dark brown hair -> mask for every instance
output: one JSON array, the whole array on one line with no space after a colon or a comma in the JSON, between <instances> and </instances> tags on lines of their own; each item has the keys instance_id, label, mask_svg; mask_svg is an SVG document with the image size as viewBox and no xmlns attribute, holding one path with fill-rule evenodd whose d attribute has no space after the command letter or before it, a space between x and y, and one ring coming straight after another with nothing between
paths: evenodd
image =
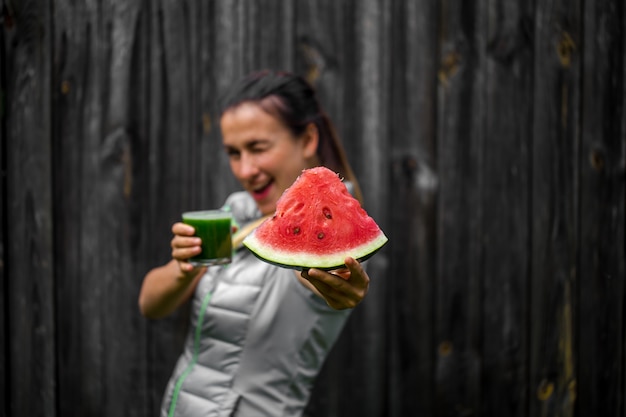
<instances>
[{"instance_id":1,"label":"dark brown hair","mask_svg":"<svg viewBox=\"0 0 626 417\"><path fill-rule=\"evenodd\" d=\"M309 124L313 123L317 128L319 136L317 155L322 165L336 172L343 178L352 183L354 196L362 203L362 194L357 180L347 159L345 152L334 127L330 119L321 107L314 89L304 78L288 72L261 71L251 73L232 87L221 103L221 116L228 110L244 102L254 102L261 106L264 110L280 119L290 130L296 136L300 136L306 129Z\"/></svg>"}]
</instances>

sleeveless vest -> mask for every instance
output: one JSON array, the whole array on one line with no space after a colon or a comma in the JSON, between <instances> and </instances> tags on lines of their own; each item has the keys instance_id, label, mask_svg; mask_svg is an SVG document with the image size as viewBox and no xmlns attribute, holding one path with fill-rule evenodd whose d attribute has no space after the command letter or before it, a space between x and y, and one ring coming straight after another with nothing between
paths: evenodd
<instances>
[{"instance_id":1,"label":"sleeveless vest","mask_svg":"<svg viewBox=\"0 0 626 417\"><path fill-rule=\"evenodd\" d=\"M189 331L183 352L179 359L166 389L162 405L161 416L193 417L198 416L300 416L307 404L314 380L346 321L351 310L335 311L299 282L292 270L282 268L260 261L244 247L235 252L231 265L211 267L199 283L192 300ZM226 205L230 208L237 223L243 226L260 216L252 199L246 192L230 195Z\"/></svg>"}]
</instances>

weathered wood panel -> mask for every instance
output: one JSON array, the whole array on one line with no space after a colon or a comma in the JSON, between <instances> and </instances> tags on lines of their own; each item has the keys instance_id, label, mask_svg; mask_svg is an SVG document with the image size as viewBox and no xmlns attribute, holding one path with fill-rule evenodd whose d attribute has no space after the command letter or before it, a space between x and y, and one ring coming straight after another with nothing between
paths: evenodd
<instances>
[{"instance_id":1,"label":"weathered wood panel","mask_svg":"<svg viewBox=\"0 0 626 417\"><path fill-rule=\"evenodd\" d=\"M3 254L3 299L5 333L3 339L6 382L2 407L3 415L51 415L57 402L56 383L56 356L58 352L54 302L55 286L53 251L52 185L53 171L51 152L51 116L49 75L51 71L51 19L44 1L29 1L11 5L10 10L5 8L4 24L6 60L2 60L5 85L2 86L3 96L3 148L4 152L3 181L4 224L3 239L7 244ZM16 17L20 18L20 23L15 22Z\"/></svg>"},{"instance_id":2,"label":"weathered wood panel","mask_svg":"<svg viewBox=\"0 0 626 417\"><path fill-rule=\"evenodd\" d=\"M388 49L385 43L389 29L388 10L379 1L367 0L342 5L354 23L350 36L354 36L354 42L347 43L354 49L354 60L345 67L345 82L352 85L355 95L349 95L353 106L349 116L353 121L353 129L344 136L348 153L365 194L365 205L368 211L379 223L384 230L388 227L389 193L389 143L386 129L389 111L387 104L389 100L389 70ZM346 333L351 343L340 345L346 350L342 363L350 372L342 372L338 379L351 381L353 388L347 395L342 396L336 412L340 416L350 414L373 416L385 413L385 397L379 394L386 391L386 361L385 300L385 281L388 276L388 261L386 248L368 263L368 272L373 277L367 301L355 312L346 327ZM363 402L361 398L370 398L369 402Z\"/></svg>"},{"instance_id":3,"label":"weathered wood panel","mask_svg":"<svg viewBox=\"0 0 626 417\"><path fill-rule=\"evenodd\" d=\"M438 60L434 59L439 51L439 7L433 2L412 2L396 1L391 11L391 28L387 49L391 55L389 128L385 142L390 144L391 153L389 163L391 167L389 202L389 235L395 237L390 241L389 273L379 279L385 279L387 301L385 312L387 338L386 355L387 402L384 414L390 416L435 415L434 353L436 344L434 321L436 304L434 282L436 277L437 259L437 191L439 180L437 175L436 108ZM418 43L411 39L422 39Z\"/></svg>"},{"instance_id":4,"label":"weathered wood panel","mask_svg":"<svg viewBox=\"0 0 626 417\"><path fill-rule=\"evenodd\" d=\"M354 87L348 73L354 66L354 54L345 47L353 44L347 40L354 37L352 25L344 24L354 19L352 8L344 8L341 3L330 1L302 1L297 3L295 14L296 20L295 31L295 69L318 87L318 95L326 110L332 118L339 135L346 146L346 136L353 128L351 117L353 113L345 111L342 101ZM350 357L354 351L352 338L344 333L331 353L317 381L306 415L310 417L325 416L339 416L346 403L353 400L352 395L347 396L335 387L334 381L341 379L346 374L352 375L353 363ZM347 149L349 159L353 163L355 158L351 151ZM360 352L354 358L363 356ZM353 327L359 325L350 323Z\"/></svg>"},{"instance_id":5,"label":"weathered wood panel","mask_svg":"<svg viewBox=\"0 0 626 417\"><path fill-rule=\"evenodd\" d=\"M438 180L437 223L437 270L434 279L434 291L436 295L434 355L435 365L435 414L447 415L480 413L483 385L478 382L482 380L482 311L486 274L483 267L485 245L483 239L483 199L486 193L483 189L483 169L488 166L486 160L489 149L486 144L486 119L488 111L486 101L486 35L487 10L485 2L472 2L460 7L453 7L448 3L442 3L440 24L441 42L437 58L439 67L438 75L436 161L436 171Z\"/></svg>"},{"instance_id":6,"label":"weathered wood panel","mask_svg":"<svg viewBox=\"0 0 626 417\"><path fill-rule=\"evenodd\" d=\"M386 165L373 162L388 160L388 142L380 139L387 136L385 125L376 122L386 118L387 83L385 75L389 70L386 57L385 37L381 31L387 31L387 14L378 2L328 2L299 2L296 10L297 34L296 68L317 86L321 101L333 120L346 147L347 154L363 187L368 211L381 222L382 228L386 226L387 196L372 191L387 187L389 172L384 169ZM386 338L382 329L385 304L384 285L387 266L385 252L380 257L370 260L368 267L371 274L382 278L372 283L368 299L352 317L318 380L308 412L311 416L338 416L350 413L361 415L377 415L384 411L383 397L378 394L386 390L385 360ZM354 389L346 392L337 391L336 380L351 380ZM373 400L366 404L360 400L364 395Z\"/></svg>"},{"instance_id":7,"label":"weathered wood panel","mask_svg":"<svg viewBox=\"0 0 626 417\"><path fill-rule=\"evenodd\" d=\"M530 279L530 356L528 394L530 415L574 415L576 376L576 343L575 314L577 281L576 258L578 227L578 190L580 136L577 128L580 124L579 108L580 42L582 32L579 2L556 2L550 5L540 4L535 13L534 47L536 52L533 103L534 111L531 170L532 180L532 265Z\"/></svg>"},{"instance_id":8,"label":"weathered wood panel","mask_svg":"<svg viewBox=\"0 0 626 417\"><path fill-rule=\"evenodd\" d=\"M368 265L373 279L368 299L356 310L318 379L307 416L505 415L623 415L626 366L623 357L625 251L626 44L623 1L561 0L550 4L482 1L471 3L366 0L232 1L33 1L0 1L3 24L0 55L2 166L2 225L0 411L3 415L155 415L187 327L186 310L157 323L139 316L136 301L144 272L169 258L170 226L185 209L217 206L237 186L222 151L216 101L233 80L253 69L292 69L312 80L337 127L364 189L367 207L392 240Z\"/></svg>"},{"instance_id":9,"label":"weathered wood panel","mask_svg":"<svg viewBox=\"0 0 626 417\"><path fill-rule=\"evenodd\" d=\"M625 239L626 153L626 74L625 70L626 46L626 7L623 1L609 1L598 3L589 1L584 3L585 29L582 45L583 53L582 74L580 143L579 166L580 195L578 220L580 225L576 272L579 277L578 339L579 347L576 400L578 415L613 415L625 413L624 350L624 327L626 262Z\"/></svg>"},{"instance_id":10,"label":"weathered wood panel","mask_svg":"<svg viewBox=\"0 0 626 417\"><path fill-rule=\"evenodd\" d=\"M529 226L531 195L530 181L531 141L533 109L532 105L533 57L531 40L527 33L528 27L527 16L532 15L532 3L496 2L486 8L487 20L488 58L486 64L485 81L486 105L485 120L486 128L482 150L481 195L481 271L483 282L482 333L482 414L492 416L504 415L518 416L527 415L527 368L529 360L528 348L530 324L527 312L529 297L527 284L530 271L530 230Z\"/></svg>"},{"instance_id":11,"label":"weathered wood panel","mask_svg":"<svg viewBox=\"0 0 626 417\"><path fill-rule=\"evenodd\" d=\"M0 415L7 416L9 407L8 392L10 380L9 362L5 359L9 357L8 347L9 333L8 322L9 318L8 309L7 263L8 259L7 254L8 242L7 233L8 213L6 201L6 166L7 152L6 145L7 141L6 128L6 103L5 99L7 82L6 77L7 65L6 61L9 55L6 50L6 36L10 29L4 30L4 27L0 32L0 160L2 176L2 181L0 187L0 338L3 342L0 345L0 405ZM7 24L3 15L3 24L6 29Z\"/></svg>"},{"instance_id":12,"label":"weathered wood panel","mask_svg":"<svg viewBox=\"0 0 626 417\"><path fill-rule=\"evenodd\" d=\"M142 392L129 389L144 375L145 352L132 348L146 323L137 316L136 297L138 290L135 247L136 237L133 231L133 180L134 140L130 122L133 116L131 80L136 28L141 4L85 2L73 3L62 2L55 5L54 70L52 74L53 98L53 136L55 151L55 223L62 226L55 235L59 345L58 350L58 411L60 415L137 415L143 412Z\"/></svg>"}]
</instances>

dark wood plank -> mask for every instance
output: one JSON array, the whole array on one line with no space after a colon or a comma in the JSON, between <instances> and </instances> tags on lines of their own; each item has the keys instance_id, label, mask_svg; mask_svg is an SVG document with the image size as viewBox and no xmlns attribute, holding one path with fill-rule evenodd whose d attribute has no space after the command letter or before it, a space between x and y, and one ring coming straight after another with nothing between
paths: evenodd
<instances>
[{"instance_id":1,"label":"dark wood plank","mask_svg":"<svg viewBox=\"0 0 626 417\"><path fill-rule=\"evenodd\" d=\"M132 228L134 138L130 128L133 99L131 77L140 3L120 3L104 9L92 4L60 4L54 10L58 31L55 36L54 101L54 132L56 169L55 198L57 232L55 236L59 283L57 292L59 328L58 376L59 410L64 415L122 414L135 415L145 408L145 391L127 389L141 378L145 362L145 353L136 348L138 335L144 334L145 325L137 310L138 280L132 279L136 257L136 235L130 232ZM74 18L85 25L73 25Z\"/></svg>"},{"instance_id":2,"label":"dark wood plank","mask_svg":"<svg viewBox=\"0 0 626 417\"><path fill-rule=\"evenodd\" d=\"M389 153L386 128L388 89L388 64L386 47L388 28L388 11L375 1L360 2L299 2L297 11L298 54L296 60L298 70L317 85L321 100L336 123L349 157L364 190L367 211L385 228L387 224L389 169L384 163ZM368 266L372 281L368 298L353 314L318 380L308 415L379 415L384 412L386 398L380 393L386 390L385 353L385 279L388 275L388 257L385 251L373 257ZM340 388L349 383L351 389L345 392Z\"/></svg>"},{"instance_id":3,"label":"dark wood plank","mask_svg":"<svg viewBox=\"0 0 626 417\"><path fill-rule=\"evenodd\" d=\"M72 5L66 2L59 2L54 9L55 35L53 44L55 65L52 74L54 119L53 131L55 170L55 251L57 282L58 321L63 324L58 327L58 373L57 377L59 400L57 406L61 415L95 414L104 408L104 364L102 359L103 339L103 319L100 308L103 289L99 274L107 271L108 266L100 265L98 253L100 249L98 224L99 214L97 158L105 112L102 101L104 85L102 72L106 67L101 55L108 42L104 42L102 22L96 9L86 4Z\"/></svg>"},{"instance_id":4,"label":"dark wood plank","mask_svg":"<svg viewBox=\"0 0 626 417\"><path fill-rule=\"evenodd\" d=\"M389 120L389 132L385 141L391 149L390 220L388 235L392 238L389 243L390 259L386 296L389 301L385 316L387 335L387 389L385 393L387 400L385 416L435 415L434 353L435 339L435 299L434 287L437 271L437 195L439 179L436 172L436 133L437 63L433 58L439 52L439 7L434 3L397 1L393 3L389 44L391 72L391 94Z\"/></svg>"},{"instance_id":5,"label":"dark wood plank","mask_svg":"<svg viewBox=\"0 0 626 417\"><path fill-rule=\"evenodd\" d=\"M15 31L12 14L6 9L2 15L3 27L0 31L0 97L0 154L0 169L3 174L0 183L0 292L0 342L0 378L0 416L8 416L10 403L8 394L11 381L11 376L9 358L9 315L8 302L9 290L7 276L7 270L10 263L8 252L9 241L7 235L8 224L7 189L6 175L7 171L7 113L6 109L7 91L7 63L10 57L10 47Z\"/></svg>"},{"instance_id":6,"label":"dark wood plank","mask_svg":"<svg viewBox=\"0 0 626 417\"><path fill-rule=\"evenodd\" d=\"M348 145L354 136L348 127L355 114L350 110L345 108L343 101L351 84L346 82L348 64L351 54L345 49L348 43L344 40L350 36L351 27L347 27L341 24L351 18L351 12L342 6L342 2L326 1L299 1L295 10L295 70L315 86L320 102L331 119L344 145ZM363 347L355 349L348 331L344 331L325 363L316 381L306 413L307 417L340 416L341 405L347 401L352 401L352 395L346 401L344 386L354 384L352 362L345 362L351 352L360 351ZM352 155L348 151L348 159L353 163Z\"/></svg>"},{"instance_id":7,"label":"dark wood plank","mask_svg":"<svg viewBox=\"0 0 626 417\"><path fill-rule=\"evenodd\" d=\"M244 64L244 58L248 52L246 48L248 47L241 38L246 23L241 17L240 6L235 2L216 2L214 10L214 27L213 44L211 48L214 52L209 68L212 80L212 88L213 94L206 97L207 104L213 109L211 123L212 128L208 140L210 154L215 156L209 169L202 176L211 178L222 202L231 191L241 188L231 173L228 161L223 150L219 128L219 100L233 83L249 72L259 68L249 68L248 64ZM216 176L216 170L220 174Z\"/></svg>"},{"instance_id":8,"label":"dark wood plank","mask_svg":"<svg viewBox=\"0 0 626 417\"><path fill-rule=\"evenodd\" d=\"M3 405L6 415L27 415L56 416L55 364L56 332L54 302L55 290L53 248L52 184L50 82L52 20L46 2L16 2L4 9L4 28L8 35L3 73L5 91L2 98L3 118L4 187L3 240L8 243L3 258L6 273L3 280L3 303L5 335L2 340L4 347L5 374L10 378L4 392L6 401Z\"/></svg>"},{"instance_id":9,"label":"dark wood plank","mask_svg":"<svg viewBox=\"0 0 626 417\"><path fill-rule=\"evenodd\" d=\"M245 72L263 69L288 70L293 70L294 52L294 9L296 2L278 2L274 0L244 0L239 3L239 15L242 20L240 44L244 52L242 56Z\"/></svg>"},{"instance_id":10,"label":"dark wood plank","mask_svg":"<svg viewBox=\"0 0 626 417\"><path fill-rule=\"evenodd\" d=\"M345 138L346 148L361 186L364 191L365 208L384 230L388 230L388 223L390 171L388 164L390 153L387 128L389 117L389 80L390 68L388 43L389 23L389 11L380 1L368 0L341 5L350 13L348 18L354 22L351 46L354 50L354 62L348 62L344 70L344 83L351 85L352 90L346 89L343 104L351 112L344 115L348 118L354 117L352 128ZM368 296L364 303L353 312L352 319L346 326L346 336L351 339L351 345L343 363L352 371L342 379L353 387L337 409L338 415L378 416L385 414L386 398L379 394L387 389L386 354L387 345L386 318L385 313L387 304L386 283L389 276L389 259L386 247L368 262L368 273L372 279Z\"/></svg>"},{"instance_id":11,"label":"dark wood plank","mask_svg":"<svg viewBox=\"0 0 626 417\"><path fill-rule=\"evenodd\" d=\"M100 269L99 277L101 287L100 314L102 318L102 344L103 382L104 386L102 415L140 415L144 408L146 391L129 388L142 376L145 353L135 348L137 336L145 329L145 323L137 311L137 297L140 281L134 278L137 249L137 239L131 239L130 231L135 227L133 209L135 186L133 182L133 161L145 157L135 153L136 135L130 125L137 107L133 107L134 85L131 81L137 60L134 56L137 51L137 36L141 2L117 2L101 13L102 26L107 28L106 35L109 40L110 49L97 57L108 71L102 73L103 80L108 80L108 87L100 97L106 116L99 139L101 145L96 149L98 178L95 185L98 192L98 236L101 242L113 243L101 246L98 252Z\"/></svg>"},{"instance_id":12,"label":"dark wood plank","mask_svg":"<svg viewBox=\"0 0 626 417\"><path fill-rule=\"evenodd\" d=\"M485 2L474 2L455 7L448 3L441 6L439 67L438 76L436 167L438 190L436 221L437 226L437 275L431 291L436 295L435 328L433 352L435 375L435 416L481 414L483 388L482 381L483 349L481 329L485 279L482 260L487 246L483 243L484 181L486 165L487 105L485 97L487 61L486 50Z\"/></svg>"},{"instance_id":13,"label":"dark wood plank","mask_svg":"<svg viewBox=\"0 0 626 417\"><path fill-rule=\"evenodd\" d=\"M578 2L563 1L550 4L537 4L534 29L535 66L533 111L532 172L532 272L530 277L531 307L529 311L530 324L529 415L573 416L576 399L576 333L575 319L578 306L576 292L578 278L576 272L576 253L579 218L578 207L578 165L580 141L578 132L580 97L579 87L582 25Z\"/></svg>"},{"instance_id":14,"label":"dark wood plank","mask_svg":"<svg viewBox=\"0 0 626 417\"><path fill-rule=\"evenodd\" d=\"M152 61L155 55L152 46L154 3L149 3L139 12L132 60L130 109L133 109L128 131L132 133L132 201L130 205L130 232L128 237L135 260L131 274L128 278L136 287L131 292L133 299L137 300L142 279L148 270L160 262L165 262L168 255L167 240L170 235L167 227L154 219L159 216L153 208L159 203L152 194L153 188L154 158L151 158L152 144L155 123L150 123L154 104L159 102L161 89L152 88L154 65ZM177 354L176 348L180 345L180 338L160 344L159 335L169 334L168 330L161 332L154 328L153 323L141 317L136 303L129 311L133 314L133 320L139 320L133 346L141 356L134 365L136 371L133 392L137 394L136 405L141 411L138 415L158 415L163 392ZM167 323L173 327L178 323Z\"/></svg>"},{"instance_id":15,"label":"dark wood plank","mask_svg":"<svg viewBox=\"0 0 626 417\"><path fill-rule=\"evenodd\" d=\"M582 104L580 168L580 230L577 274L580 278L579 293L580 307L578 316L579 346L577 389L577 415L624 415L624 358L625 290L624 279L626 275L625 254L625 224L626 172L625 150L626 144L625 105L626 8L623 1L610 1L600 2L584 1L584 24L582 80Z\"/></svg>"},{"instance_id":16,"label":"dark wood plank","mask_svg":"<svg viewBox=\"0 0 626 417\"><path fill-rule=\"evenodd\" d=\"M483 11L487 28L488 54L484 75L485 113L485 139L482 145L481 193L482 219L480 242L482 247L480 272L482 276L482 322L479 327L482 332L482 412L488 416L522 416L527 414L527 379L529 331L528 326L529 290L528 285L531 264L530 241L531 187L532 93L534 64L532 39L528 19L533 13L533 3L490 3Z\"/></svg>"},{"instance_id":17,"label":"dark wood plank","mask_svg":"<svg viewBox=\"0 0 626 417\"><path fill-rule=\"evenodd\" d=\"M133 160L133 180L136 184L133 200L133 214L136 220L138 254L134 278L138 288L145 273L171 259L171 226L185 210L220 206L227 191L220 188L222 172L218 170L222 147L212 142L215 125L212 114L215 97L211 67L212 61L217 54L213 52L214 24L221 16L213 16L215 2L175 1L163 1L158 3L148 3L143 9L138 38L141 43L137 50L134 73L137 81L133 83L137 105L132 107L133 112L131 130L135 135L133 142L137 148ZM184 307L169 318L157 321L142 320L146 327L145 338L141 339L146 358L145 378L149 415L158 414L166 383L181 352L188 321L188 308Z\"/></svg>"}]
</instances>

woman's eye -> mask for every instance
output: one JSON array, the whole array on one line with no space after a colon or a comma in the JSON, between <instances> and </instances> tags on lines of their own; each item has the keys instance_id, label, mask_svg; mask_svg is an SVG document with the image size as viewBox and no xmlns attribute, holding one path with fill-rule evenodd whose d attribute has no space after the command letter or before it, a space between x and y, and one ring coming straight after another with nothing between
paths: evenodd
<instances>
[{"instance_id":1,"label":"woman's eye","mask_svg":"<svg viewBox=\"0 0 626 417\"><path fill-rule=\"evenodd\" d=\"M249 149L253 153L261 153L267 151L270 147L271 146L267 143L257 143Z\"/></svg>"},{"instance_id":2,"label":"woman's eye","mask_svg":"<svg viewBox=\"0 0 626 417\"><path fill-rule=\"evenodd\" d=\"M240 156L240 152L236 150L232 149L227 149L226 152L228 157L232 159L237 158Z\"/></svg>"}]
</instances>

